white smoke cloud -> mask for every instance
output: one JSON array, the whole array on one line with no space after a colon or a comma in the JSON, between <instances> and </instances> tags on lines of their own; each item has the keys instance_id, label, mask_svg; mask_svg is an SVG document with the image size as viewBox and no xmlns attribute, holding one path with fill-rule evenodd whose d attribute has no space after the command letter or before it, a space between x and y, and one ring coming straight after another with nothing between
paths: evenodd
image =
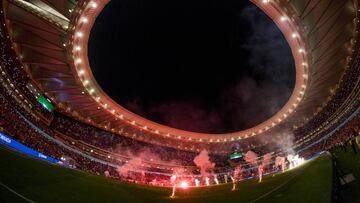
<instances>
[{"instance_id":1,"label":"white smoke cloud","mask_svg":"<svg viewBox=\"0 0 360 203\"><path fill-rule=\"evenodd\" d=\"M294 144L295 137L293 133L286 131L280 134L280 139L277 139L276 144L281 148L284 153L289 154L295 154L295 152L293 148Z\"/></svg>"},{"instance_id":2,"label":"white smoke cloud","mask_svg":"<svg viewBox=\"0 0 360 203\"><path fill-rule=\"evenodd\" d=\"M127 163L117 169L117 170L119 174L120 175L124 177L128 177L129 176L129 172L131 171L135 171L136 170L140 167L142 163L142 159L140 158L136 158L129 160Z\"/></svg>"},{"instance_id":3,"label":"white smoke cloud","mask_svg":"<svg viewBox=\"0 0 360 203\"><path fill-rule=\"evenodd\" d=\"M266 166L269 165L271 158L271 153L268 153L263 156L263 160L262 164L264 167L268 167Z\"/></svg>"},{"instance_id":4,"label":"white smoke cloud","mask_svg":"<svg viewBox=\"0 0 360 203\"><path fill-rule=\"evenodd\" d=\"M250 151L247 152L244 157L244 160L250 164L254 166L258 165L257 164L257 159L258 157L256 153L250 150Z\"/></svg>"},{"instance_id":5,"label":"white smoke cloud","mask_svg":"<svg viewBox=\"0 0 360 203\"><path fill-rule=\"evenodd\" d=\"M143 162L152 162L161 163L162 161L159 156L156 155L146 148L142 149L141 151L137 153L133 153L133 152L125 148L116 148L116 153L123 155L124 155L130 159L123 165L117 168L117 172L118 172L120 176L127 177L131 177L130 173L128 172L135 171L141 171L142 175L144 175L144 171L142 171L142 168Z\"/></svg>"},{"instance_id":6,"label":"white smoke cloud","mask_svg":"<svg viewBox=\"0 0 360 203\"><path fill-rule=\"evenodd\" d=\"M206 177L209 176L209 171L215 167L215 163L211 162L210 159L208 152L206 150L202 150L199 154L199 155L196 156L193 161L200 169L200 174L201 172L202 177Z\"/></svg>"}]
</instances>

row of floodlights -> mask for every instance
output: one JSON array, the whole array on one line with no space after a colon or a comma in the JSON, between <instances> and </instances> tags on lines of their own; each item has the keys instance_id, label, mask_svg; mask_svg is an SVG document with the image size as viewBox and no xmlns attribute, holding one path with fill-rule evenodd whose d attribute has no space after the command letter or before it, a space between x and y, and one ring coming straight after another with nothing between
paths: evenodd
<instances>
[{"instance_id":1,"label":"row of floodlights","mask_svg":"<svg viewBox=\"0 0 360 203\"><path fill-rule=\"evenodd\" d=\"M124 120L124 116L121 114L117 114L114 109L108 109L108 104L102 102L100 96L94 96L95 88L90 86L90 80L85 78L85 70L81 68L78 69L78 74L80 78L83 78L82 82L84 86L88 93L94 97L96 101L104 108L108 110L119 118ZM298 96L292 106L288 111L271 123L271 127L275 126L289 116L293 112L294 112L299 103L303 97L305 93L306 86L307 85L303 84L300 89ZM263 129L261 129L256 132L251 133L250 135L238 136L238 140L239 139L250 137L256 135L257 133L261 133L270 129L270 126L267 126ZM182 139L182 138L190 140L201 141L199 142L206 141L213 142L213 139L206 140L200 139L193 139L174 135L175 138ZM78 43L73 46L73 53L77 53L81 52L82 48ZM83 61L80 57L76 57L74 60L76 66L79 68ZM81 30L75 31L75 38L81 38L85 35ZM79 22L85 24L83 23L88 23L89 19L85 16L79 17ZM92 0L89 4L92 9L97 8L98 4ZM290 37L294 39L299 38L299 34L297 32L293 32ZM285 22L290 19L286 16L281 16L279 20L281 22ZM305 54L305 50L303 48L299 48L298 51L299 54ZM228 139L218 140L215 141L220 142L232 141L235 139ZM309 65L305 62L300 63L304 68ZM308 75L303 73L303 79L308 80ZM270 0L263 0L262 3L266 4L270 2ZM129 121L128 122L133 125L135 124L135 121ZM146 130L149 128L145 127L142 129ZM168 138L170 134L167 133L166 135ZM159 134L158 130L156 134Z\"/></svg>"}]
</instances>

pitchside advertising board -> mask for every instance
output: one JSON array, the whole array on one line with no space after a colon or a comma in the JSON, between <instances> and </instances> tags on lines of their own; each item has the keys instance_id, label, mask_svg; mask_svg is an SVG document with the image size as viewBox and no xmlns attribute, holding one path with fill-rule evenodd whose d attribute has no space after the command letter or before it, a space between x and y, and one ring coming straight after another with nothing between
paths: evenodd
<instances>
[{"instance_id":1,"label":"pitchside advertising board","mask_svg":"<svg viewBox=\"0 0 360 203\"><path fill-rule=\"evenodd\" d=\"M62 166L62 162L53 158L43 154L30 148L25 146L9 137L3 133L1 131L0 133L0 143L5 145L9 147L17 150L33 157L35 157L52 163L61 164Z\"/></svg>"}]
</instances>

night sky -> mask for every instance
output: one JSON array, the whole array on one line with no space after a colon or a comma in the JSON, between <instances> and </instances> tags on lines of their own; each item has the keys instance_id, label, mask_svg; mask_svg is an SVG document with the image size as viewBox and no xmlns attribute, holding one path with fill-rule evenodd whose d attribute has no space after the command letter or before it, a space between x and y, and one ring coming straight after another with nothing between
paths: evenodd
<instances>
[{"instance_id":1,"label":"night sky","mask_svg":"<svg viewBox=\"0 0 360 203\"><path fill-rule=\"evenodd\" d=\"M252 127L264 121L273 115L286 103L292 92L295 81L295 68L290 49L285 39L273 21L263 12L250 2L241 0L112 0L105 8L96 21L89 40L89 58L92 70L97 81L102 88L110 97L129 110L156 122L177 128L196 132L215 133L228 133Z\"/></svg>"}]
</instances>

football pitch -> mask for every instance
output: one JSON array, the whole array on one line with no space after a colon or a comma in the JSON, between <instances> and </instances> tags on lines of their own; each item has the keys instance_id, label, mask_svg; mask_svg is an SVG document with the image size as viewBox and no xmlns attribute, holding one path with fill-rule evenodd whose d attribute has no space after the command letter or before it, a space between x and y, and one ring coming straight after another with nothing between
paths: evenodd
<instances>
[{"instance_id":1,"label":"football pitch","mask_svg":"<svg viewBox=\"0 0 360 203\"><path fill-rule=\"evenodd\" d=\"M332 175L332 165L330 156L326 155L322 155L314 159L295 169L280 173L264 177L263 182L260 183L255 179L244 181L237 184L238 191L231 191L232 184L224 184L207 187L181 189L177 189L175 198L169 198L171 192L171 188L145 186L122 182L76 170L69 169L32 158L0 146L0 203L33 202L55 203L76 202L99 202L109 203L113 202L120 203L141 202L141 203L184 202L222 203L227 202L234 202L238 203L247 202L264 202L269 203L274 202L279 203L308 202L327 203L331 202Z\"/></svg>"}]
</instances>

